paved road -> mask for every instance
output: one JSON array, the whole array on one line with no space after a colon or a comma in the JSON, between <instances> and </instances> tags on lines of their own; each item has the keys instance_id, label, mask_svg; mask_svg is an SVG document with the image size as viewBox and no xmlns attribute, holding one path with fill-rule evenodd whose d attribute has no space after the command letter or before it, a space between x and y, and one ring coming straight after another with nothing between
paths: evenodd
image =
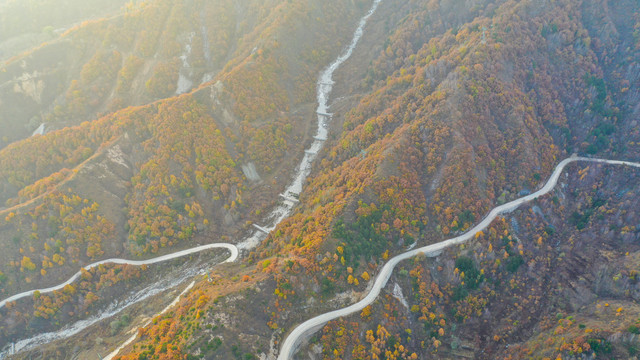
<instances>
[{"instance_id":1,"label":"paved road","mask_svg":"<svg viewBox=\"0 0 640 360\"><path fill-rule=\"evenodd\" d=\"M358 312L373 303L386 284L397 264L402 261L413 257L421 253L430 254L439 252L449 247L463 243L474 237L476 233L486 228L498 215L511 212L523 204L548 193L554 188L562 172L567 165L573 162L581 161L630 166L640 168L640 163L612 160L579 157L575 155L560 162L547 182L541 189L529 195L499 206L495 208L478 224L463 235L434 244L415 249L396 256L386 263L376 278L374 285L366 297L354 304L347 307L319 315L297 326L288 336L284 342L277 360L287 360L292 358L297 347L300 343L318 330L331 320Z\"/></svg>"},{"instance_id":2,"label":"paved road","mask_svg":"<svg viewBox=\"0 0 640 360\"><path fill-rule=\"evenodd\" d=\"M180 251L146 260L129 260L116 258L114 259L108 259L96 262L84 267L85 271L91 269L103 264L125 264L139 266L144 265L148 265L166 261L196 253L206 250L217 248L224 248L229 250L231 254L224 262L233 262L238 258L239 254L238 249L235 245L227 243L216 243L212 244L204 245ZM70 284L77 280L81 275L81 271L79 271L65 282L56 286L43 289L36 289L19 293L1 301L0 302L0 308L4 307L8 302L12 302L23 298L32 296L37 291L43 294L63 289L65 286Z\"/></svg>"}]
</instances>

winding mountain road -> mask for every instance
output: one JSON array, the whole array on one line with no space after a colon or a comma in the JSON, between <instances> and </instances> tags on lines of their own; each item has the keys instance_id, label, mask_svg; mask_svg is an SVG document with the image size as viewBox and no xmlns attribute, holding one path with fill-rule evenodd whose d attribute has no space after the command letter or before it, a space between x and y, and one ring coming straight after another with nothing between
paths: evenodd
<instances>
[{"instance_id":1,"label":"winding mountain road","mask_svg":"<svg viewBox=\"0 0 640 360\"><path fill-rule=\"evenodd\" d=\"M498 215L513 211L521 205L546 194L554 188L564 168L571 163L580 161L630 166L640 168L640 163L624 161L587 158L575 155L560 162L545 185L537 191L529 195L496 207L479 223L469 231L457 237L434 244L411 250L394 257L387 262L377 276L369 293L360 301L347 307L319 315L297 326L288 336L284 342L277 360L287 360L292 358L297 347L302 341L314 333L331 320L358 312L374 302L389 279L395 267L399 262L413 257L421 253L430 254L439 252L449 247L463 243L474 237L478 232L487 228Z\"/></svg>"},{"instance_id":2,"label":"winding mountain road","mask_svg":"<svg viewBox=\"0 0 640 360\"><path fill-rule=\"evenodd\" d=\"M422 253L433 254L455 245L463 243L471 239L480 231L485 229L499 215L513 211L521 205L548 193L554 188L564 168L570 163L581 161L630 166L640 168L640 163L573 156L560 162L547 182L541 189L532 194L494 208L480 223L464 234L438 243L411 250L394 257L385 264L376 278L369 293L361 300L347 307L319 315L297 326L286 338L277 360L287 360L292 358L299 344L331 320L358 312L375 301L377 297L388 281L396 265L400 262ZM311 148L305 154L291 184L284 192L284 198L300 194L305 180L311 171L311 166L327 137L329 121L328 101L334 83L332 78L335 71L350 57L363 34L364 28L368 20L373 14L382 0L374 0L371 8L360 21L351 42L343 53L322 73L318 82L317 97L318 129ZM215 243L192 248L146 260L107 259L87 265L84 269L91 269L103 264L126 264L138 266L154 264L182 257L210 249L223 248L230 251L230 256L223 262L235 262L239 256L238 246L228 243ZM36 289L20 293L0 301L0 309L8 303L31 296L37 291L44 293L60 290L77 280L82 275L80 270L65 282L56 286L43 289ZM283 205L275 209L269 218L273 226L264 226L270 232L294 210L294 202L290 200ZM239 245L243 250L255 247L267 235L257 232ZM135 340L137 334L134 334L107 357L109 359L117 356L119 351ZM193 281L161 314L170 308L194 285Z\"/></svg>"},{"instance_id":3,"label":"winding mountain road","mask_svg":"<svg viewBox=\"0 0 640 360\"><path fill-rule=\"evenodd\" d=\"M302 192L303 184L311 171L312 165L327 138L330 118L328 101L333 88L333 74L344 62L350 58L360 39L363 35L365 26L368 20L375 12L382 0L373 0L371 8L360 20L350 43L337 59L332 63L321 73L317 83L317 114L318 128L311 147L306 151L295 173L292 181L283 193L285 201L274 209L266 218L271 224L260 227L268 233L277 227L277 225L291 214L297 202L286 198L295 198ZM222 243L206 245L169 254L152 259L141 261L118 259L108 259L88 265L84 269L89 269L107 263L139 265L152 264L173 259L213 248L226 248L231 251L231 256L224 262L233 262L239 257L239 248L246 251L255 247L268 236L262 231L258 230L243 241L239 242L237 248L234 244ZM72 283L81 276L81 270L63 284L44 289L36 289L20 293L0 301L0 308L11 302L33 295L37 291L45 293L63 289L67 285ZM28 344L30 339L25 339L23 343ZM0 352L0 360L4 353ZM115 356L119 350L112 355Z\"/></svg>"},{"instance_id":4,"label":"winding mountain road","mask_svg":"<svg viewBox=\"0 0 640 360\"><path fill-rule=\"evenodd\" d=\"M154 264L186 256L206 250L218 248L223 248L230 251L230 256L222 263L236 261L239 255L238 249L235 245L227 243L216 243L199 246L146 260L129 260L116 258L112 259L107 259L87 265L83 269L88 270L104 264L124 264L137 266ZM81 276L82 272L80 270L65 282L56 286L42 289L36 289L23 292L12 296L4 300L0 301L0 308L4 307L7 303L31 296L37 291L43 294L63 289L67 285L71 284Z\"/></svg>"}]
</instances>

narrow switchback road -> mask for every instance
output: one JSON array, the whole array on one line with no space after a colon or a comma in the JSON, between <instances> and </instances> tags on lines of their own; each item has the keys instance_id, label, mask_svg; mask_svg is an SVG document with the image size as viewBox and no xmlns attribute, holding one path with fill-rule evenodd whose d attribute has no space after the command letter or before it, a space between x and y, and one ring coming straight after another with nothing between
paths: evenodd
<instances>
[{"instance_id":1,"label":"narrow switchback road","mask_svg":"<svg viewBox=\"0 0 640 360\"><path fill-rule=\"evenodd\" d=\"M318 330L328 322L337 318L347 316L360 311L374 302L389 279L395 267L399 262L413 257L421 253L430 254L439 252L449 247L463 243L471 239L480 231L485 229L499 215L513 211L521 205L546 194L554 188L564 168L570 163L581 161L630 166L640 168L640 163L624 161L579 157L575 155L560 162L545 185L539 190L529 195L496 207L478 224L467 232L457 237L434 244L411 250L394 257L385 264L376 278L373 286L369 293L360 301L347 307L319 315L297 326L288 336L284 342L277 360L287 360L292 358L296 349L300 343Z\"/></svg>"}]
</instances>

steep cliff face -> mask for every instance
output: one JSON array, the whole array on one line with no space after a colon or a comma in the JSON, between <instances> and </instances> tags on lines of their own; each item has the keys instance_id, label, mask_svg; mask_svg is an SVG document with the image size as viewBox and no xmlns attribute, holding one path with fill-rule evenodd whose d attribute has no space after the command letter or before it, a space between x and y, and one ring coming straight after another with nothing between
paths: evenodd
<instances>
[{"instance_id":1,"label":"steep cliff face","mask_svg":"<svg viewBox=\"0 0 640 360\"><path fill-rule=\"evenodd\" d=\"M571 0L541 1L481 0L410 1L384 0L367 25L364 37L351 58L336 72L329 136L314 166L294 214L283 222L239 264L222 267L194 287L171 313L155 320L123 354L123 358L247 358L273 355L291 327L312 316L348 304L364 295L383 262L412 246L442 241L468 230L495 206L527 194L541 186L559 160L572 154L640 160L640 53L640 8L637 1ZM5 293L18 289L21 279L44 285L86 261L115 254L150 254L214 238L235 239L272 207L311 138L317 74L335 58L348 41L371 1L236 1L191 1L177 3L158 1L135 7L122 16L81 26L49 45L6 64L5 98L24 101L47 103L52 126L62 127L106 113L101 119L11 144L0 151L0 200L7 202L0 221L0 243L10 263L0 284ZM378 301L363 313L328 324L301 348L300 358L504 358L574 356L618 357L633 353L635 339L623 331L637 321L635 278L637 229L637 170L570 166L555 193L496 222L466 248L452 249L433 259L418 258L402 264ZM67 47L76 67L58 66L65 99L53 96L37 64L39 53ZM72 357L74 339L46 348ZM16 311L2 314L11 323L25 322ZM90 64L114 64L93 76ZM117 30L131 21L145 31ZM84 350L109 348L104 344L84 344ZM114 332L109 340L115 345L124 336ZM72 301L81 304L88 288ZM194 92L173 96L193 86Z\"/></svg>"}]
</instances>

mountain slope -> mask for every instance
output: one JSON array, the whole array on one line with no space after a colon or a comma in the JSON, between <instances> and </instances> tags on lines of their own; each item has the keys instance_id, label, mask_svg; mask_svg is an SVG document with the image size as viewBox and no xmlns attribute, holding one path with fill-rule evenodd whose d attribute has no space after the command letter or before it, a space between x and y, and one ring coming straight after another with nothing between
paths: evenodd
<instances>
[{"instance_id":1,"label":"mountain slope","mask_svg":"<svg viewBox=\"0 0 640 360\"><path fill-rule=\"evenodd\" d=\"M532 2L476 2L454 19L441 18L429 25L430 14L453 13L454 3L417 2L410 5L389 1L375 17L367 31L375 34L388 27L389 39L365 37L365 46L378 47L382 50L366 72L356 54L351 66L361 78L343 75L345 95L358 94L355 99L339 100L338 129L301 198L302 203L297 213L281 224L252 258L257 264L256 273L271 272L274 280L256 285L262 292L275 286L275 294L268 304L269 326L284 330L312 315L294 310L303 308L317 314L356 299L383 260L415 241L423 244L439 240L466 229L497 203L507 201L533 190L544 180L558 159L575 151L637 159L637 147L621 145L635 143L638 133L633 118L637 86L610 75L637 66L637 38L614 32L613 17L594 18L593 8L604 8L614 13L636 14L634 2L557 2L544 5ZM345 333L331 325L325 329L324 357L357 358L353 341L340 336ZM232 329L205 333L209 342L247 329L232 319ZM231 314L236 306L249 305L250 297L246 302L217 304L211 312ZM164 341L184 349L195 337L173 337L168 333ZM419 343L403 355L409 357L415 351L420 358L436 350L436 345L421 347ZM399 326L391 316L384 320L382 311L374 311L370 321ZM465 316L448 318L445 323L464 323ZM444 314L455 313L451 303L444 302ZM517 256L512 266L499 269L509 274L519 262ZM407 12L405 17L393 16L400 8ZM207 356L222 356L224 352L206 352ZM528 323L522 327L532 332L534 324ZM443 296L454 296L451 286ZM154 326L147 330L152 334L161 329ZM142 344L148 344L152 337L143 337ZM171 326L186 327L166 319ZM200 326L214 323L201 319ZM533 290L538 297L544 289ZM617 39L603 43L606 37Z\"/></svg>"},{"instance_id":2,"label":"mountain slope","mask_svg":"<svg viewBox=\"0 0 640 360\"><path fill-rule=\"evenodd\" d=\"M373 16L353 57L337 72L330 134L300 198L295 213L272 231L263 243L238 264L217 268L196 284L172 311L155 318L121 354L121 359L208 358L272 358L289 330L309 317L358 301L386 259L413 246L434 243L466 231L493 207L532 192L543 183L559 160L573 153L640 160L639 99L640 9L636 1L558 0L551 2L502 0L384 1ZM55 208L80 221L78 229L101 229L105 236L83 236L90 241L64 246L66 264L54 272L72 271L68 263L98 257L114 253L142 254L213 238L236 239L274 203L305 144L309 144L316 74L337 56L370 2L309 2L273 2L221 7L238 15L236 24L250 24L209 82L192 93L118 111L99 120L6 146L0 153L2 198L9 201L3 214L2 243L14 262L1 286L14 290L27 275L34 284L52 280L14 259L50 257L41 238L66 219L44 215ZM380 300L362 314L330 323L300 349L299 358L531 358L594 356L609 358L634 355L635 339L624 333L637 319L635 279L637 227L636 170L571 167L555 193L492 224L477 240L431 259L418 258L401 265ZM129 337L116 330L105 344L83 344L76 337L38 350L47 355L57 352L69 358L78 351L105 350ZM177 86L180 62L163 68L149 79ZM105 166L112 175L102 184L105 195L96 194L93 181ZM255 167L263 182L254 182L241 166ZM24 321L15 309L2 315L9 322ZM41 152L16 164L14 159L36 147ZM174 5L169 12L191 14L190 7ZM107 323L90 330L95 334L110 334ZM176 62L177 51L160 59ZM176 92L143 98L144 103ZM145 322L139 316L132 327Z\"/></svg>"},{"instance_id":3,"label":"mountain slope","mask_svg":"<svg viewBox=\"0 0 640 360\"><path fill-rule=\"evenodd\" d=\"M237 241L259 214L274 205L286 178L277 179L278 172L290 172L310 135L312 115L313 84L325 58L338 51L340 46L335 40L348 41L346 36L355 22L343 20L355 18L362 12L362 5L333 2L295 4L283 1L257 5L217 7L211 3L206 4L218 17L225 17L225 11L246 12L236 26L245 33L229 62L220 55L217 61L224 61L224 68L207 83L190 93L120 110L97 119L11 144L0 151L0 198L7 206L1 210L0 242L3 252L0 292L4 298L21 290L47 286L64 281L84 264L101 258L146 256L194 245L198 242ZM43 312L3 311L5 341L19 334L11 332L15 325L28 323ZM196 5L190 2L171 4L160 1L143 6L131 15L146 18L161 10L174 13ZM108 19L81 26L76 31L84 36L97 36L87 44L96 44L103 34L95 29L107 28ZM54 306L50 322L66 322L75 317ZM69 299L61 294L56 295L80 308L89 289L85 289ZM228 52L223 45L209 46L211 51ZM181 26L193 24L179 17L174 21ZM335 24L330 31L316 31L327 24ZM153 75L151 80L163 82L161 77ZM184 35L185 29L176 29L177 33ZM280 46L279 42L298 45ZM269 100L257 103L256 98ZM37 52L28 56L38 58Z\"/></svg>"}]
</instances>

